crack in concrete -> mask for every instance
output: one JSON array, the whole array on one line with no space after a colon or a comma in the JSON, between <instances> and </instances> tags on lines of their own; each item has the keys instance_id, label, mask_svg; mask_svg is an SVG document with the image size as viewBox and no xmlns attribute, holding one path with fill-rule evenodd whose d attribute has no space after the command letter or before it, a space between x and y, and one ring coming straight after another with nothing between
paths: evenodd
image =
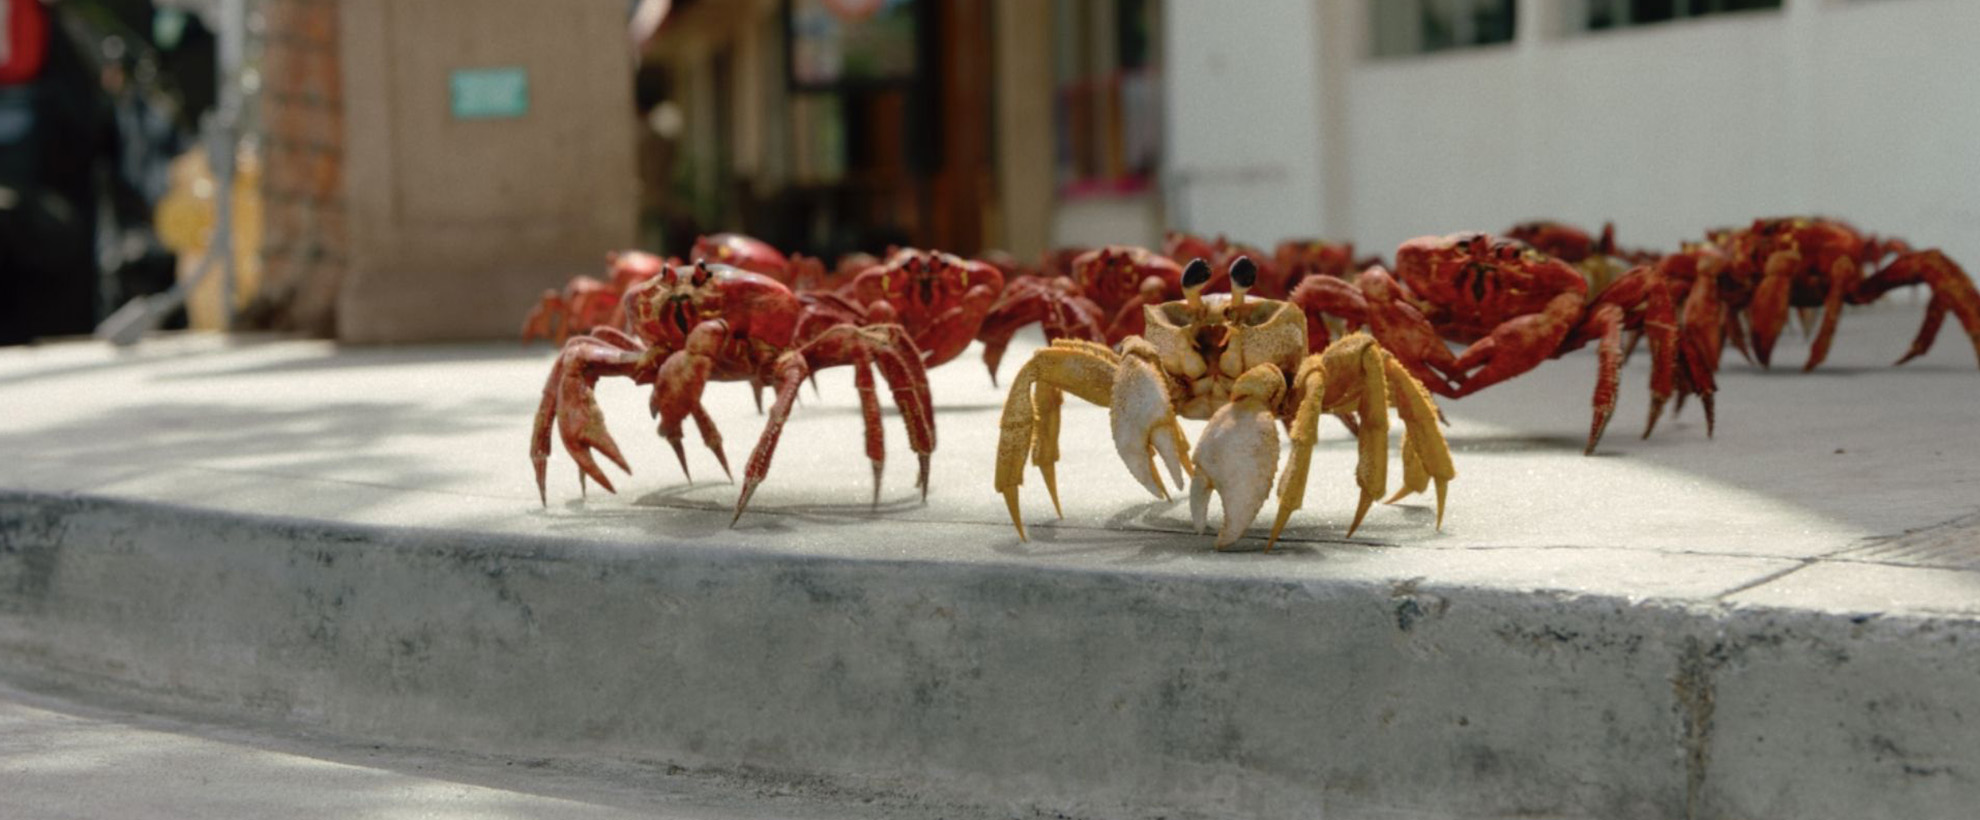
<instances>
[{"instance_id":1,"label":"crack in concrete","mask_svg":"<svg viewBox=\"0 0 1980 820\"><path fill-rule=\"evenodd\" d=\"M1726 590L1714 596L1714 600L1722 603L1731 596L1767 585L1787 576L1815 565L1826 559L1814 558L1803 559L1795 565L1755 578Z\"/></svg>"},{"instance_id":2,"label":"crack in concrete","mask_svg":"<svg viewBox=\"0 0 1980 820\"><path fill-rule=\"evenodd\" d=\"M1687 638L1672 679L1672 686L1682 726L1680 749L1686 767L1685 800L1685 818L1695 820L1699 817L1708 776L1715 701L1713 675L1726 660L1725 643L1714 643L1708 648L1696 636Z\"/></svg>"}]
</instances>

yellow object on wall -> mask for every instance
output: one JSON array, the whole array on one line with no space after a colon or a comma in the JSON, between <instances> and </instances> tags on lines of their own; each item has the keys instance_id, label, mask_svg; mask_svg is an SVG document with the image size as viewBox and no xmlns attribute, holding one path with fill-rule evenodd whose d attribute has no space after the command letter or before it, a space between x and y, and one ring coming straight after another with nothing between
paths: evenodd
<instances>
[{"instance_id":1,"label":"yellow object on wall","mask_svg":"<svg viewBox=\"0 0 1980 820\"><path fill-rule=\"evenodd\" d=\"M170 186L154 212L155 224L161 243L179 255L177 275L182 282L192 275L205 255L215 222L217 182L202 146L175 158L170 167ZM237 152L233 191L234 310L242 309L258 292L262 283L261 256L263 205L260 191L261 163L253 144L244 142ZM188 296L186 305L190 328L206 330L225 330L229 311L223 309L223 272L218 268Z\"/></svg>"}]
</instances>

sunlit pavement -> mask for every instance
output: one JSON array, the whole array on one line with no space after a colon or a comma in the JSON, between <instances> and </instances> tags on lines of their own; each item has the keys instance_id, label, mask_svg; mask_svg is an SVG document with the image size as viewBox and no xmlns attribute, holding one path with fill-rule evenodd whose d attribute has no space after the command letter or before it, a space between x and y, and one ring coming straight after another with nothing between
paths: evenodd
<instances>
[{"instance_id":1,"label":"sunlit pavement","mask_svg":"<svg viewBox=\"0 0 1980 820\"><path fill-rule=\"evenodd\" d=\"M729 527L737 487L689 433L689 484L630 384L600 384L607 420L636 472L583 496L563 452L554 453L547 506L539 505L525 448L550 351L507 345L340 349L323 343L165 337L128 352L81 344L0 353L0 507L0 650L16 678L100 688L339 734L476 748L524 740L563 755L640 755L698 771L765 770L928 787L958 799L1097 812L1179 809L1267 816L1324 799L1335 815L1549 813L1565 816L1851 816L1870 806L1923 817L1971 797L1980 767L1980 661L1958 645L1980 637L1980 369L1954 324L1928 358L1894 369L1924 306L1903 298L1846 314L1829 363L1802 374L1805 343L1791 330L1767 372L1728 356L1712 439L1695 404L1642 440L1648 362L1641 350L1624 375L1621 406L1596 457L1581 456L1595 361L1582 352L1445 408L1459 472L1442 532L1421 497L1376 510L1350 541L1353 444L1337 425L1324 428L1307 497L1277 550L1261 554L1263 523L1229 555L1191 531L1186 503L1151 500L1118 465L1102 408L1067 405L1060 520L1035 476L1023 488L1031 542L1019 542L990 480L1001 395L971 353L932 373L940 437L927 503L912 489L915 459L890 408L885 485L875 507L849 372L825 372L803 396L751 512ZM763 423L744 386L711 384L707 401L738 470Z\"/></svg>"}]
</instances>

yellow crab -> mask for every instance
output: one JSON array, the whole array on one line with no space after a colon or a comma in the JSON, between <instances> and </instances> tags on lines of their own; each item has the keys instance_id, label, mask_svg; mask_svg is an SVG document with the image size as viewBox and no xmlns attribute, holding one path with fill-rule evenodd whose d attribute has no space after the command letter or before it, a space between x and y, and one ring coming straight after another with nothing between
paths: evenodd
<instances>
[{"instance_id":1,"label":"yellow crab","mask_svg":"<svg viewBox=\"0 0 1980 820\"><path fill-rule=\"evenodd\" d=\"M1035 353L1013 381L1002 416L995 479L1021 539L1026 537L1017 499L1027 453L1037 465L1056 510L1060 510L1055 477L1061 409L1064 392L1109 408L1115 443L1130 472L1156 497L1169 498L1153 462L1159 452L1179 488L1191 476L1191 511L1199 533L1205 526L1210 494L1222 493L1225 516L1215 544L1220 551L1238 539L1255 519L1268 494L1279 457L1277 421L1288 425L1293 453L1278 481L1279 510L1266 547L1270 550L1291 514L1301 506L1320 414L1338 414L1358 436L1360 502L1348 534L1357 529L1374 500L1386 491L1388 460L1388 407L1392 403L1406 427L1402 445L1404 485L1389 502L1435 485L1440 528L1448 482L1456 476L1449 450L1437 424L1439 412L1423 386L1371 337L1360 332L1337 341L1318 354L1309 354L1305 315L1298 307L1282 301L1245 297L1258 276L1255 264L1242 256L1230 265L1230 294L1202 294L1212 272L1201 258L1190 263L1183 274L1185 300L1146 307L1146 335L1127 337L1116 351L1089 341L1062 339ZM1191 457L1178 418L1210 419Z\"/></svg>"}]
</instances>

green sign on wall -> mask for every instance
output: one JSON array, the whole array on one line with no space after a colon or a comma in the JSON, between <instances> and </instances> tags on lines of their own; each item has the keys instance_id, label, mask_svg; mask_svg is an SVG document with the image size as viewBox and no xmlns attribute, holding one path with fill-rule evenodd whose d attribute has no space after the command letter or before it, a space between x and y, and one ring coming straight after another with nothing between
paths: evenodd
<instances>
[{"instance_id":1,"label":"green sign on wall","mask_svg":"<svg viewBox=\"0 0 1980 820\"><path fill-rule=\"evenodd\" d=\"M457 69L450 73L451 111L454 119L467 120L516 118L526 114L529 106L528 75L523 67L495 67L491 68Z\"/></svg>"}]
</instances>

